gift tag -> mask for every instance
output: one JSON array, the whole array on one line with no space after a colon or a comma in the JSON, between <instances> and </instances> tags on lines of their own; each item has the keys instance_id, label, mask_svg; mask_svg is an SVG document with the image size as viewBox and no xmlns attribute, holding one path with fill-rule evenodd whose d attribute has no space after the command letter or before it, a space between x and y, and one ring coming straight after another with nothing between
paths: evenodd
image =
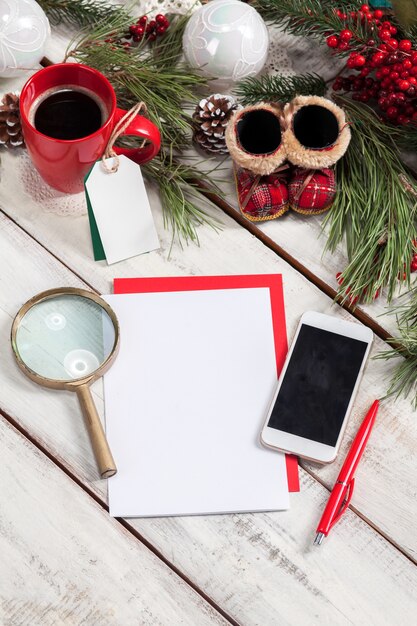
<instances>
[{"instance_id":1,"label":"gift tag","mask_svg":"<svg viewBox=\"0 0 417 626\"><path fill-rule=\"evenodd\" d=\"M104 167L101 161L96 162L85 181L85 187L90 220L90 224L95 260L105 259L110 264L156 249L160 247L140 167L122 154L119 158L119 166L116 172L109 173ZM106 160L110 167L113 163L113 156Z\"/></svg>"}]
</instances>

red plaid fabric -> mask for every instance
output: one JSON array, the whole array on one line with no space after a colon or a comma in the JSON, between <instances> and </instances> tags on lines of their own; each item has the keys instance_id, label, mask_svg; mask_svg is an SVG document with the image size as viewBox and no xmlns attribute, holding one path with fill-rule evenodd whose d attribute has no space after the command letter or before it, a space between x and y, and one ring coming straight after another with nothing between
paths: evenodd
<instances>
[{"instance_id":1,"label":"red plaid fabric","mask_svg":"<svg viewBox=\"0 0 417 626\"><path fill-rule=\"evenodd\" d=\"M236 167L235 170L236 183L240 208L242 213L251 221L264 221L276 218L284 214L288 209L288 191L286 173L282 172L277 173L273 173L267 176L261 176L257 182L257 175L249 171L242 168ZM250 194L249 201L245 201Z\"/></svg>"},{"instance_id":2,"label":"red plaid fabric","mask_svg":"<svg viewBox=\"0 0 417 626\"><path fill-rule=\"evenodd\" d=\"M301 168L295 168L292 175L288 188L289 192L289 200L291 208L295 211L306 215L323 213L329 209L333 203L336 193L336 183L334 170L329 168L318 170L312 170Z\"/></svg>"}]
</instances>

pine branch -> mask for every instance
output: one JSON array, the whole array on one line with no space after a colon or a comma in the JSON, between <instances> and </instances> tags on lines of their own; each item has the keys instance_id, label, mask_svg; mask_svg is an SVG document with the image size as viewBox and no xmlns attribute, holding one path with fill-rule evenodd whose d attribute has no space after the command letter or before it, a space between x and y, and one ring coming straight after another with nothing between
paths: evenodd
<instances>
[{"instance_id":1,"label":"pine branch","mask_svg":"<svg viewBox=\"0 0 417 626\"><path fill-rule=\"evenodd\" d=\"M293 99L297 95L316 95L323 96L326 91L326 84L322 77L316 74L306 74L302 75L286 77L278 75L270 76L263 76L259 78L249 78L239 83L235 91L237 96L244 105L254 104L261 101L274 102L287 102Z\"/></svg>"},{"instance_id":2,"label":"pine branch","mask_svg":"<svg viewBox=\"0 0 417 626\"><path fill-rule=\"evenodd\" d=\"M37 0L53 24L62 24L75 25L83 27L93 26L105 20L111 20L117 15L128 16L128 12L121 4L117 5L110 4L107 0Z\"/></svg>"},{"instance_id":3,"label":"pine branch","mask_svg":"<svg viewBox=\"0 0 417 626\"><path fill-rule=\"evenodd\" d=\"M164 221L165 227L170 227L174 238L180 241L190 241L199 244L197 227L205 224L217 230L221 229L221 222L208 216L205 209L212 204L201 192L194 182L201 177L201 173L191 166L182 164L172 157L164 159L158 158L143 166L144 175L158 186L162 206L164 213ZM211 180L213 191L218 191Z\"/></svg>"},{"instance_id":4,"label":"pine branch","mask_svg":"<svg viewBox=\"0 0 417 626\"><path fill-rule=\"evenodd\" d=\"M402 300L406 300L405 304L401 303L393 310L396 315L400 338L390 341L396 346L391 349L378 354L376 358L387 360L401 356L404 358L396 368L387 395L391 395L396 397L403 396L413 396L413 402L414 408L417 408L417 289L415 286L411 291L401 296Z\"/></svg>"},{"instance_id":5,"label":"pine branch","mask_svg":"<svg viewBox=\"0 0 417 626\"><path fill-rule=\"evenodd\" d=\"M166 67L174 67L179 61L182 55L183 49L182 41L185 28L191 15L187 14L182 16L170 16L170 27L164 36L156 39L155 43L152 46L152 51L155 62Z\"/></svg>"},{"instance_id":6,"label":"pine branch","mask_svg":"<svg viewBox=\"0 0 417 626\"><path fill-rule=\"evenodd\" d=\"M348 51L337 51L337 55L347 55L354 51L361 51L366 43L371 38L379 42L376 26L366 21L354 20L350 15L350 11L356 11L359 7L357 2L335 2L331 0L255 0L254 6L268 22L281 25L288 33L299 36L309 36L323 43L329 34L339 33L343 29L348 28L353 34ZM341 19L337 14L337 9L343 9L347 14L347 19Z\"/></svg>"},{"instance_id":7,"label":"pine branch","mask_svg":"<svg viewBox=\"0 0 417 626\"><path fill-rule=\"evenodd\" d=\"M78 42L74 43L67 57L95 68L107 76L115 89L121 107L128 108L140 100L146 103L150 119L160 127L163 140L163 151L184 150L189 144L190 118L184 111L185 104L194 101L194 89L206 84L206 79L189 69L177 64L175 55L171 58L163 47L160 55L144 44L127 52L122 44L108 40L109 36L117 40L127 29L130 19L125 19L118 15L114 20L97 28L93 33L83 36ZM180 18L171 22L170 47L174 52L178 47L178 43L182 38L184 18Z\"/></svg>"},{"instance_id":8,"label":"pine branch","mask_svg":"<svg viewBox=\"0 0 417 626\"><path fill-rule=\"evenodd\" d=\"M402 279L410 284L410 263L413 251L412 242L416 237L416 198L417 190L400 158L397 142L397 129L380 120L371 108L357 104L345 98L338 97L337 102L346 109L352 132L352 140L346 155L337 164L338 192L335 203L324 222L330 226L327 246L331 251L346 236L349 264L342 274L343 280L340 295L347 300L358 298L370 303L378 291L386 287L389 302Z\"/></svg>"},{"instance_id":9,"label":"pine branch","mask_svg":"<svg viewBox=\"0 0 417 626\"><path fill-rule=\"evenodd\" d=\"M166 225L170 226L174 237L180 241L198 241L196 227L204 223L217 228L217 223L204 212L208 202L193 182L198 176L195 168L179 164L178 158L182 151L189 147L191 118L183 111L186 104L195 101L194 88L206 85L206 79L177 62L186 17L177 17L172 20L167 39L150 47L145 42L126 51L121 40L131 22L131 18L118 13L111 19L101 23L91 32L85 34L73 44L65 57L86 64L102 72L111 82L116 92L119 105L127 110L140 101L146 102L149 118L159 127L162 137L161 151L157 158L143 166L144 173L159 189ZM212 190L216 190L213 180L206 176ZM132 146L130 138L126 138L123 144Z\"/></svg>"}]
</instances>

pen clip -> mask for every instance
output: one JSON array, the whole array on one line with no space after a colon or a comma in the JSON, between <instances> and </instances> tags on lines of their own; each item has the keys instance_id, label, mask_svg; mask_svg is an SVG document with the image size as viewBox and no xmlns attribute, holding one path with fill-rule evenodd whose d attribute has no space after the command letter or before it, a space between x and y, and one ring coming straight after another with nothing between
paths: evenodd
<instances>
[{"instance_id":1,"label":"pen clip","mask_svg":"<svg viewBox=\"0 0 417 626\"><path fill-rule=\"evenodd\" d=\"M350 503L353 493L355 480L353 477L348 484L345 496L345 498L337 515L333 520L329 528L329 530L338 522L348 507Z\"/></svg>"}]
</instances>

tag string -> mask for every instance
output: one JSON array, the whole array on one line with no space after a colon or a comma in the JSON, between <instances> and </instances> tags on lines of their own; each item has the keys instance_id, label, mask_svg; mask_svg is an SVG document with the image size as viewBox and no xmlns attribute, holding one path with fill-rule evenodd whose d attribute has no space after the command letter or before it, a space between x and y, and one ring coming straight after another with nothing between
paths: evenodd
<instances>
[{"instance_id":1,"label":"tag string","mask_svg":"<svg viewBox=\"0 0 417 626\"><path fill-rule=\"evenodd\" d=\"M132 107L116 124L112 132L102 158L102 167L109 173L114 173L118 171L120 160L114 149L114 145L118 138L122 135L133 120L142 110L146 113L147 112L147 108L144 102L139 102ZM112 157L114 158L111 166L106 160ZM145 144L146 140L144 138L141 148Z\"/></svg>"}]
</instances>

